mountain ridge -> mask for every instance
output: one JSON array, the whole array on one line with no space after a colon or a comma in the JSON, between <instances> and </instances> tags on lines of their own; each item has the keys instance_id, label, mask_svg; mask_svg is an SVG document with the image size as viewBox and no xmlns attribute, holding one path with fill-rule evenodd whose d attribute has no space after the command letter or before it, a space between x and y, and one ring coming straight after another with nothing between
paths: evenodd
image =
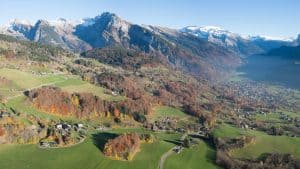
<instances>
[{"instance_id":1,"label":"mountain ridge","mask_svg":"<svg viewBox=\"0 0 300 169\"><path fill-rule=\"evenodd\" d=\"M241 57L266 52L266 48L261 47L266 43L261 41L262 45L258 45L249 40L237 34L220 28L212 27L208 27L205 29L182 29L180 30L162 27L147 25L140 25L129 22L112 13L106 12L93 18L87 18L77 22L72 22L61 18L55 21L38 20L34 25L21 21L13 23L7 30L3 29L0 33L8 34L17 37L44 44L59 46L72 51L79 53L99 48L103 48L111 46L118 46L160 57L163 61L165 57L171 66L182 69L196 76L202 76L208 79L216 79L216 77L223 77L229 72L242 63Z\"/></svg>"}]
</instances>

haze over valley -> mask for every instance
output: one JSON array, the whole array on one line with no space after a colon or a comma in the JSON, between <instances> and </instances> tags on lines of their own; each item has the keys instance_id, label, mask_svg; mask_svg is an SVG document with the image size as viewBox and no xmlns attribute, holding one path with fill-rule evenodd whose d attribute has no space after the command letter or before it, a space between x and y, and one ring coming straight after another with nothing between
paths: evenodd
<instances>
[{"instance_id":1,"label":"haze over valley","mask_svg":"<svg viewBox=\"0 0 300 169\"><path fill-rule=\"evenodd\" d=\"M9 169L58 169L108 169L112 168L133 169L212 169L217 168L240 169L300 169L300 34L286 38L294 28L288 29L285 34L280 34L276 37L261 35L254 35L238 21L229 17L236 10L249 21L248 26L257 31L256 23L249 18L257 18L257 23L261 23L261 32L265 29L260 17L246 15L241 9L248 10L242 3L231 1L232 6L223 3L215 4L215 14L203 15L213 21L219 21L225 25L227 21L240 28L238 33L218 26L189 26L204 24L194 22L195 11L211 7L211 2L200 3L191 1L188 5L177 1L165 8L166 2L156 3L142 1L138 4L127 2L106 1L100 2L92 1L88 4L74 1L65 12L58 12L59 19L36 19L37 17L48 18L55 14L47 12L54 7L67 6L67 2L51 2L24 3L25 10L18 2L2 2L6 6L15 5L16 10L2 9L6 12L0 22L8 18L11 22L0 24L0 168ZM270 6L270 12L289 9L292 14L297 9L285 3L275 3L259 2L255 0L257 4ZM154 18L159 13L167 12L179 18L166 21L169 15L153 19L160 23L165 19L166 25L156 24L143 13L151 9ZM75 18L74 9L87 13L98 6L99 10L114 12L101 12L94 16L87 16L83 19ZM278 32L285 27L270 20L269 25L275 24L270 29L270 33ZM276 17L265 14L260 7L254 8L250 2L247 6L267 18ZM130 17L138 21L142 16L151 24L141 24L124 18ZM10 18L24 11L31 11L23 15L25 20ZM190 20L190 24L175 28L167 24L181 24ZM182 16L175 11L181 7L188 15ZM222 16L222 7L227 7L231 10ZM125 12L129 13L124 16L117 14ZM298 27L296 23L288 26ZM37 15L40 8L44 10ZM70 19L62 19L67 15Z\"/></svg>"}]
</instances>

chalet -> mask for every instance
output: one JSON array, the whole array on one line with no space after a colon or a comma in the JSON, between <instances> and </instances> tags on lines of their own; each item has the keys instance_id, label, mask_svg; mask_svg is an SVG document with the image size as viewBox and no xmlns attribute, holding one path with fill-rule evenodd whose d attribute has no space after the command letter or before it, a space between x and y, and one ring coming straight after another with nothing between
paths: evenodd
<instances>
[{"instance_id":1,"label":"chalet","mask_svg":"<svg viewBox=\"0 0 300 169\"><path fill-rule=\"evenodd\" d=\"M55 128L60 130L63 129L63 125L61 124L56 124Z\"/></svg>"},{"instance_id":2,"label":"chalet","mask_svg":"<svg viewBox=\"0 0 300 169\"><path fill-rule=\"evenodd\" d=\"M172 150L178 154L183 150L183 147L181 146L177 146Z\"/></svg>"},{"instance_id":3,"label":"chalet","mask_svg":"<svg viewBox=\"0 0 300 169\"><path fill-rule=\"evenodd\" d=\"M75 126L77 129L81 129L85 126L81 123L77 123L79 124L75 124Z\"/></svg>"},{"instance_id":4,"label":"chalet","mask_svg":"<svg viewBox=\"0 0 300 169\"><path fill-rule=\"evenodd\" d=\"M1 111L0 116L0 118L9 117L10 117L10 113L9 113L5 111Z\"/></svg>"},{"instance_id":5,"label":"chalet","mask_svg":"<svg viewBox=\"0 0 300 169\"><path fill-rule=\"evenodd\" d=\"M106 131L110 129L104 126L100 126L96 128L96 130L101 131Z\"/></svg>"},{"instance_id":6,"label":"chalet","mask_svg":"<svg viewBox=\"0 0 300 169\"><path fill-rule=\"evenodd\" d=\"M40 147L43 148L57 147L57 143L54 141L41 141L40 143Z\"/></svg>"},{"instance_id":7,"label":"chalet","mask_svg":"<svg viewBox=\"0 0 300 169\"><path fill-rule=\"evenodd\" d=\"M241 122L240 124L241 128L246 129L250 128L249 127L248 124L244 123L246 122Z\"/></svg>"},{"instance_id":8,"label":"chalet","mask_svg":"<svg viewBox=\"0 0 300 169\"><path fill-rule=\"evenodd\" d=\"M111 92L113 96L118 96L119 94L119 92L115 91L113 91Z\"/></svg>"},{"instance_id":9,"label":"chalet","mask_svg":"<svg viewBox=\"0 0 300 169\"><path fill-rule=\"evenodd\" d=\"M155 125L153 125L152 128L153 131L158 131L158 127Z\"/></svg>"}]
</instances>

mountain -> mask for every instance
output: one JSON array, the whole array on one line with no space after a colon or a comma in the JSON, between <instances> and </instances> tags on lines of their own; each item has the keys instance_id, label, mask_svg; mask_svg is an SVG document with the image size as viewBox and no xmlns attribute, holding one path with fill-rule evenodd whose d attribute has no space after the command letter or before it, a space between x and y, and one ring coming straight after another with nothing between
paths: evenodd
<instances>
[{"instance_id":1,"label":"mountain","mask_svg":"<svg viewBox=\"0 0 300 169\"><path fill-rule=\"evenodd\" d=\"M110 13L103 13L103 14L92 19L85 20L84 22L76 26L75 29L74 35L78 36L81 39L95 48L99 47L103 47L111 45L119 44L120 45L126 45L126 43L125 42L129 40L129 30L131 26L131 25L128 21L123 20L114 14Z\"/></svg>"},{"instance_id":2,"label":"mountain","mask_svg":"<svg viewBox=\"0 0 300 169\"><path fill-rule=\"evenodd\" d=\"M294 41L290 39L286 39L274 38L260 36L256 36L254 37L249 37L253 43L259 47L266 52L267 52L273 49L278 48L282 46L292 46L296 44L295 41Z\"/></svg>"},{"instance_id":3,"label":"mountain","mask_svg":"<svg viewBox=\"0 0 300 169\"><path fill-rule=\"evenodd\" d=\"M256 45L250 40L246 38L244 38L240 35L236 33L231 32L218 27L211 26L203 27L190 26L182 29L180 31L194 35L201 39L217 44L232 50L237 53L241 55L246 55L244 56L252 55L257 53L264 52L263 51L260 47Z\"/></svg>"},{"instance_id":4,"label":"mountain","mask_svg":"<svg viewBox=\"0 0 300 169\"><path fill-rule=\"evenodd\" d=\"M0 33L14 36L16 37L46 44L58 45L66 49L72 50L76 52L83 52L95 48L100 48L112 45L119 45L128 48L132 48L141 49L146 52L157 51L157 48L164 50L169 47L162 45L162 43L169 42L174 43L174 36L185 34L193 35L204 41L210 42L217 45L225 48L230 51L242 56L247 56L260 53L265 53L272 49L277 48L284 45L289 46L299 44L299 38L293 42L291 40L273 39L261 36L250 37L245 37L221 28L212 26L202 27L191 26L185 27L179 30L175 30L152 26L133 24L125 20L112 13L106 12L93 18L87 18L80 21L70 21L61 18L54 21L39 20L34 25L27 21L15 20L5 27L0 28ZM163 53L168 53L165 50Z\"/></svg>"},{"instance_id":5,"label":"mountain","mask_svg":"<svg viewBox=\"0 0 300 169\"><path fill-rule=\"evenodd\" d=\"M220 45L232 50L237 53L244 56L248 56L256 54L265 53L272 49L280 47L285 45L286 46L290 46L295 45L294 41L290 39L286 39L274 38L263 36L251 36L245 37L240 35L218 27L213 26L201 27L191 26L187 26L189 27L185 27L180 30L182 32L191 34L201 39Z\"/></svg>"},{"instance_id":6,"label":"mountain","mask_svg":"<svg viewBox=\"0 0 300 169\"><path fill-rule=\"evenodd\" d=\"M200 27L190 26L179 30L155 26L134 24L122 19L115 14L107 12L93 18L88 18L78 21L70 21L61 18L54 21L39 20L34 24L27 21L15 20L8 25L0 28L0 33L13 36L18 38L32 41L44 44L59 46L72 51L80 53L94 49L101 48L106 48L112 46L118 46L122 48L146 53L157 57L162 61L167 60L170 65L179 68L196 75L203 75L209 79L213 79L212 77L220 76L224 72L228 72L241 63L241 56L248 56L256 54L267 53L273 49L283 46L295 46L300 44L300 36L295 40L276 39L261 36L249 37L245 37L221 28L211 26L205 27Z\"/></svg>"},{"instance_id":7,"label":"mountain","mask_svg":"<svg viewBox=\"0 0 300 169\"><path fill-rule=\"evenodd\" d=\"M77 52L91 49L91 47L75 36L73 34L75 24L64 19L60 19L51 22L44 20L39 20L33 25L26 21L15 20L11 22L9 26L0 29L0 33L20 38L49 45L54 45L62 47L66 49L69 49Z\"/></svg>"}]
</instances>

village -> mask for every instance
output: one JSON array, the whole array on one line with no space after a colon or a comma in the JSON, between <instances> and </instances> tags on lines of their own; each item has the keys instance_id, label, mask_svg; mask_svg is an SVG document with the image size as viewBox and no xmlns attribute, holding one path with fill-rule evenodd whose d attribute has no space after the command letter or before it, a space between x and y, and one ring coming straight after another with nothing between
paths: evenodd
<instances>
[{"instance_id":1,"label":"village","mask_svg":"<svg viewBox=\"0 0 300 169\"><path fill-rule=\"evenodd\" d=\"M86 137L87 131L85 126L81 123L75 123L73 124L65 122L62 122L57 124L52 127L48 127L47 132L47 136L44 138L40 140L39 144L40 148L49 148L66 147L78 144L79 143L83 142Z\"/></svg>"},{"instance_id":2,"label":"village","mask_svg":"<svg viewBox=\"0 0 300 169\"><path fill-rule=\"evenodd\" d=\"M278 105L295 111L299 108L297 104L295 106L294 102L290 102L286 98L292 97L299 101L300 98L296 98L296 93L297 91L285 88L279 87L275 89L273 89L264 84L252 81L244 80L245 81L235 82L230 81L223 84L224 85L223 89L228 88L226 89L227 93L227 96L234 96L240 98L246 98L250 101L249 105L258 105L261 103L267 104L264 106L272 110L278 107Z\"/></svg>"}]
</instances>

